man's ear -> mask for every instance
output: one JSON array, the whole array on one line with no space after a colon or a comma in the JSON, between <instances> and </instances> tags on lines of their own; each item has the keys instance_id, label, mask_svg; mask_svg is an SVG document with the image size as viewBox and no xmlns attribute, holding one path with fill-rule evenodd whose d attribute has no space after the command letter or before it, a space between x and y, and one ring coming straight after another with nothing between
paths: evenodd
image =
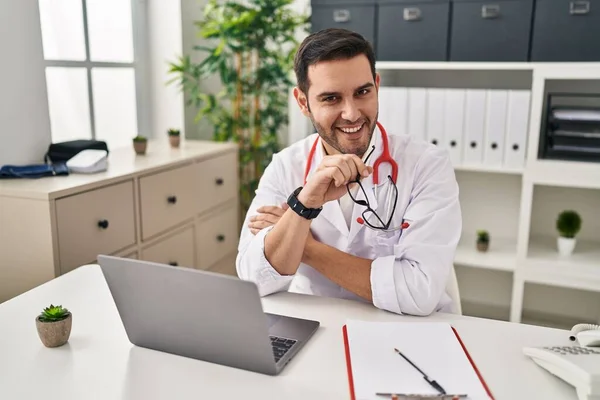
<instances>
[{"instance_id":1,"label":"man's ear","mask_svg":"<svg viewBox=\"0 0 600 400\"><path fill-rule=\"evenodd\" d=\"M375 85L378 92L380 85L380 74L378 73L376 73L375 80Z\"/></svg>"},{"instance_id":2,"label":"man's ear","mask_svg":"<svg viewBox=\"0 0 600 400\"><path fill-rule=\"evenodd\" d=\"M294 96L300 108L300 109L304 116L309 117L310 113L308 105L308 100L306 95L297 87L295 87L293 91Z\"/></svg>"}]
</instances>

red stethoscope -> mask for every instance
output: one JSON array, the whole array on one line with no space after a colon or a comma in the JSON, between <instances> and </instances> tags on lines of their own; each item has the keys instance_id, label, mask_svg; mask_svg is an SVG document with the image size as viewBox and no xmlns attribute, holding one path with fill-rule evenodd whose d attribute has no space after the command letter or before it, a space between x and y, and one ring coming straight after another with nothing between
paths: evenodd
<instances>
[{"instance_id":1,"label":"red stethoscope","mask_svg":"<svg viewBox=\"0 0 600 400\"><path fill-rule=\"evenodd\" d=\"M397 183L398 165L391 155L389 148L387 132L379 122L376 123L381 133L383 151L381 155L376 159L373 165L373 182L376 187L379 183L379 166L383 163L389 163L391 167L392 173L390 178L395 186ZM306 185L308 175L310 171L319 140L318 136L312 146L307 159L304 176L304 185ZM402 228L405 229L410 225L406 222L402 222ZM364 220L360 217L357 222L363 225Z\"/></svg>"},{"instance_id":2,"label":"red stethoscope","mask_svg":"<svg viewBox=\"0 0 600 400\"><path fill-rule=\"evenodd\" d=\"M379 185L379 171L378 171L380 164L386 162L390 164L392 171L391 177L394 184L397 182L398 166L394 159L393 159L389 150L388 138L386 131L378 121L377 126L381 133L383 152L375 161L373 165L373 181L374 185ZM304 185L306 185L307 179L317 147L319 141L319 137L317 137L312 146L308 156L305 168L304 181Z\"/></svg>"}]
</instances>

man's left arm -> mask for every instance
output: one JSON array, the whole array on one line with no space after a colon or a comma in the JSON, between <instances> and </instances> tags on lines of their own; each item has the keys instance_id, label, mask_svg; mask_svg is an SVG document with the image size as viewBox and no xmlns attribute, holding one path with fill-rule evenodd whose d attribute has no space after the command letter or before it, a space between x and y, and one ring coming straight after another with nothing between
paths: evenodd
<instances>
[{"instance_id":1,"label":"man's left arm","mask_svg":"<svg viewBox=\"0 0 600 400\"><path fill-rule=\"evenodd\" d=\"M453 262L456 246L460 237L462 228L462 219L459 201L459 191L452 165L446 152L437 148L432 148L423 154L416 167L415 177L410 203L403 217L410 222L410 227L404 230L399 241L394 247L394 255L369 260L351 255L311 239L307 242L302 261L314 268L334 282L348 290L374 303L376 307L400 314L429 315L434 311L444 293Z\"/></svg>"}]
</instances>

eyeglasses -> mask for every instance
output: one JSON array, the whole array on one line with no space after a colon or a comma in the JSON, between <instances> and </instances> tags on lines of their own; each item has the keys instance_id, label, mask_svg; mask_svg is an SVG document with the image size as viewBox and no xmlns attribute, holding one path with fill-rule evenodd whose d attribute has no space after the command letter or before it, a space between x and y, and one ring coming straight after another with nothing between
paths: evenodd
<instances>
[{"instance_id":1,"label":"eyeglasses","mask_svg":"<svg viewBox=\"0 0 600 400\"><path fill-rule=\"evenodd\" d=\"M396 228L390 228L390 227L394 214L397 203L398 196L397 187L390 175L387 176L388 182L392 190L393 205L391 207L391 211L387 220L385 220L370 205L366 191L361 183L360 174L357 174L356 180L350 181L347 185L347 190L350 198L358 205L366 207L366 210L362 214L363 222L369 227L376 230L389 231L400 229L400 227ZM350 189L351 184L357 184L362 192L365 200L355 198ZM366 163L368 159L374 151L375 147L374 145L363 162Z\"/></svg>"}]
</instances>

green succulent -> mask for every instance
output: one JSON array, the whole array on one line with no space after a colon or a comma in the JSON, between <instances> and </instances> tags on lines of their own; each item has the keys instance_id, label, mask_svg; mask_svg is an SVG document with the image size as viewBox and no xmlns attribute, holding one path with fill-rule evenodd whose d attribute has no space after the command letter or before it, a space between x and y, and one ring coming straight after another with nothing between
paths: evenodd
<instances>
[{"instance_id":1,"label":"green succulent","mask_svg":"<svg viewBox=\"0 0 600 400\"><path fill-rule=\"evenodd\" d=\"M50 306L45 308L39 316L39 320L42 322L54 322L59 321L65 319L70 315L70 311L67 309L62 307L62 305L55 306L51 304Z\"/></svg>"},{"instance_id":2,"label":"green succulent","mask_svg":"<svg viewBox=\"0 0 600 400\"><path fill-rule=\"evenodd\" d=\"M567 238L574 238L581 228L582 222L581 218L577 212L572 210L565 210L560 213L556 221L556 227L560 235L561 236Z\"/></svg>"},{"instance_id":3,"label":"green succulent","mask_svg":"<svg viewBox=\"0 0 600 400\"><path fill-rule=\"evenodd\" d=\"M139 135L133 138L134 143L135 142L146 142L147 140L147 138L143 136Z\"/></svg>"},{"instance_id":4,"label":"green succulent","mask_svg":"<svg viewBox=\"0 0 600 400\"><path fill-rule=\"evenodd\" d=\"M180 136L180 130L178 129L168 129L168 131L167 132L169 136Z\"/></svg>"},{"instance_id":5,"label":"green succulent","mask_svg":"<svg viewBox=\"0 0 600 400\"><path fill-rule=\"evenodd\" d=\"M478 230L477 233L477 242L482 243L488 243L489 241L489 233L485 230Z\"/></svg>"}]
</instances>

